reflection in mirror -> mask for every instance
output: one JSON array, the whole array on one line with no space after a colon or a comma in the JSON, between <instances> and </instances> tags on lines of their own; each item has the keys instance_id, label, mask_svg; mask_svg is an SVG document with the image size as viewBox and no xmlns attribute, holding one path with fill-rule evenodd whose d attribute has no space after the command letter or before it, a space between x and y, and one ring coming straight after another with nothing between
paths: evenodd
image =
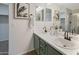
<instances>
[{"instance_id":1,"label":"reflection in mirror","mask_svg":"<svg viewBox=\"0 0 79 59\"><path fill-rule=\"evenodd\" d=\"M79 7L75 7L75 6L78 6L79 4L77 5L77 4L63 4L61 3L61 4L51 4L48 6L48 4L43 4L41 5L41 4L37 5L38 7L36 8L36 18L35 18L35 21L42 21L42 22L44 21L47 22L50 21L53 22L53 28L57 28L57 29L60 29L61 28L63 31L67 31L72 33L73 32L73 33L76 33L79 34ZM48 8L48 7L50 7ZM47 6L48 6L48 7Z\"/></svg>"},{"instance_id":2,"label":"reflection in mirror","mask_svg":"<svg viewBox=\"0 0 79 59\"><path fill-rule=\"evenodd\" d=\"M65 31L65 18L61 18L60 21L60 25L63 31Z\"/></svg>"},{"instance_id":3,"label":"reflection in mirror","mask_svg":"<svg viewBox=\"0 0 79 59\"><path fill-rule=\"evenodd\" d=\"M36 21L43 21L44 19L44 9L41 7L37 7L36 10Z\"/></svg>"},{"instance_id":4,"label":"reflection in mirror","mask_svg":"<svg viewBox=\"0 0 79 59\"><path fill-rule=\"evenodd\" d=\"M79 13L73 13L73 10L71 10L67 8L66 8L64 12L60 11L60 16L59 14L60 18L59 16L60 20L60 26L62 27L63 31L67 31L72 33L76 33L79 34Z\"/></svg>"},{"instance_id":5,"label":"reflection in mirror","mask_svg":"<svg viewBox=\"0 0 79 59\"><path fill-rule=\"evenodd\" d=\"M79 34L79 13L73 13L72 18L73 16L72 21L72 26L74 27L72 27L75 33Z\"/></svg>"},{"instance_id":6,"label":"reflection in mirror","mask_svg":"<svg viewBox=\"0 0 79 59\"><path fill-rule=\"evenodd\" d=\"M52 13L52 10L48 8L38 7L36 9L36 21L51 21L52 19L52 15L51 17Z\"/></svg>"},{"instance_id":7,"label":"reflection in mirror","mask_svg":"<svg viewBox=\"0 0 79 59\"><path fill-rule=\"evenodd\" d=\"M72 27L71 22L72 24L71 20L72 22L72 11L70 9L66 8L62 10L60 10L59 16L60 26L64 32L65 31L72 32Z\"/></svg>"},{"instance_id":8,"label":"reflection in mirror","mask_svg":"<svg viewBox=\"0 0 79 59\"><path fill-rule=\"evenodd\" d=\"M54 10L53 23L54 24L54 28L56 26L58 27L58 29L62 29L63 31L73 32L76 33L76 29L75 28L77 25L76 25L77 23L73 23L76 22L75 19L73 18L73 16L72 16L72 10L69 9L67 8L65 8L63 9L62 7L60 10ZM73 20L74 19L74 21ZM75 25L74 25L75 24Z\"/></svg>"},{"instance_id":9,"label":"reflection in mirror","mask_svg":"<svg viewBox=\"0 0 79 59\"><path fill-rule=\"evenodd\" d=\"M60 25L59 14L59 10L53 10L53 24L54 28L55 28L59 29Z\"/></svg>"},{"instance_id":10,"label":"reflection in mirror","mask_svg":"<svg viewBox=\"0 0 79 59\"><path fill-rule=\"evenodd\" d=\"M51 16L52 12L51 9L46 8L45 11L46 9L45 13L46 17L45 15L45 21L51 21Z\"/></svg>"}]
</instances>

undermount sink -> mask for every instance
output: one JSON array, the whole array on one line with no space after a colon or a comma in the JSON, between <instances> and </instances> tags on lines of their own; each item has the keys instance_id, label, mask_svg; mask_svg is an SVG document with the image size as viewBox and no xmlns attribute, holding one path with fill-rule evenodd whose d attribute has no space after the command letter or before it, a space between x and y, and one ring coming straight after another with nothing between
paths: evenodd
<instances>
[{"instance_id":1,"label":"undermount sink","mask_svg":"<svg viewBox=\"0 0 79 59\"><path fill-rule=\"evenodd\" d=\"M73 50L75 49L79 49L79 40L76 40L72 38L71 41L65 39L60 37L59 37L55 39L54 43L58 46L62 48Z\"/></svg>"}]
</instances>

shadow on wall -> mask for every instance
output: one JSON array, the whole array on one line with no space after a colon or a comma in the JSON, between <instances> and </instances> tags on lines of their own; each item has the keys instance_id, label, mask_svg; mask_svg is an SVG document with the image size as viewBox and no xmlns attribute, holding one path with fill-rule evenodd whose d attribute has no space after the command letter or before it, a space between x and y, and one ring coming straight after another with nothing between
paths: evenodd
<instances>
[{"instance_id":1,"label":"shadow on wall","mask_svg":"<svg viewBox=\"0 0 79 59\"><path fill-rule=\"evenodd\" d=\"M32 45L34 45L33 40L33 29L29 28L27 30L27 39L26 37L27 43L26 44L25 53L29 53L28 52L33 50L34 46ZM27 40L28 39L30 40Z\"/></svg>"}]
</instances>

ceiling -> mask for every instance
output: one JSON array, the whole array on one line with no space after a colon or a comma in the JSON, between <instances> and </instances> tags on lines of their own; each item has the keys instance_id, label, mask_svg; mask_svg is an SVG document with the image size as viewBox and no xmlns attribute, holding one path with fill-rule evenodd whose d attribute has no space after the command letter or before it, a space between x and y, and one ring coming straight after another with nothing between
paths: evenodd
<instances>
[{"instance_id":1,"label":"ceiling","mask_svg":"<svg viewBox=\"0 0 79 59\"><path fill-rule=\"evenodd\" d=\"M63 8L68 8L72 10L77 9L79 9L79 3L34 3L35 5L40 6L46 7L47 6L52 6L50 7L54 6L57 6ZM8 3L0 3L0 5L8 5Z\"/></svg>"},{"instance_id":2,"label":"ceiling","mask_svg":"<svg viewBox=\"0 0 79 59\"><path fill-rule=\"evenodd\" d=\"M67 8L72 10L79 9L79 3L37 3L34 5L46 7L47 6L52 6L50 7L54 6L57 6L63 8Z\"/></svg>"},{"instance_id":3,"label":"ceiling","mask_svg":"<svg viewBox=\"0 0 79 59\"><path fill-rule=\"evenodd\" d=\"M45 7L47 6L52 7L57 6L63 8L67 8L72 10L79 9L79 3L32 3L36 5L36 6L40 6ZM8 6L10 4L6 3L0 3L0 5L4 5Z\"/></svg>"},{"instance_id":4,"label":"ceiling","mask_svg":"<svg viewBox=\"0 0 79 59\"><path fill-rule=\"evenodd\" d=\"M64 7L72 10L79 9L79 3L55 3L51 5L56 5L60 7Z\"/></svg>"}]
</instances>

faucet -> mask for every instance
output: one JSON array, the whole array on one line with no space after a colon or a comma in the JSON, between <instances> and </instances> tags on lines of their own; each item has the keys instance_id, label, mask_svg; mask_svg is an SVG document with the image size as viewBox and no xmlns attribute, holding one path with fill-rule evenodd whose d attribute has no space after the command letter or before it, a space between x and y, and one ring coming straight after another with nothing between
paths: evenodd
<instances>
[{"instance_id":1,"label":"faucet","mask_svg":"<svg viewBox=\"0 0 79 59\"><path fill-rule=\"evenodd\" d=\"M71 37L69 37L68 31L65 31L64 35L64 39L71 41Z\"/></svg>"},{"instance_id":2,"label":"faucet","mask_svg":"<svg viewBox=\"0 0 79 59\"><path fill-rule=\"evenodd\" d=\"M46 32L47 32L46 26L43 27L45 33Z\"/></svg>"}]
</instances>

